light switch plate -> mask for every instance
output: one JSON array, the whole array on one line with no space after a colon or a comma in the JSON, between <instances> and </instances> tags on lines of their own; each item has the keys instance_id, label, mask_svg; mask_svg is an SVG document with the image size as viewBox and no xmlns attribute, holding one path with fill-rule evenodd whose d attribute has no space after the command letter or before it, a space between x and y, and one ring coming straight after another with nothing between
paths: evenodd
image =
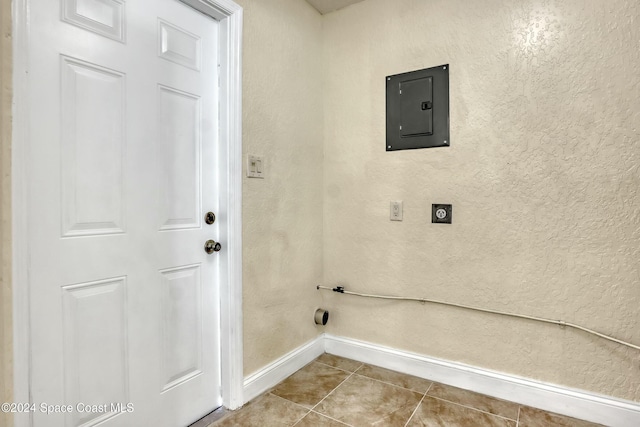
<instances>
[{"instance_id":1,"label":"light switch plate","mask_svg":"<svg viewBox=\"0 0 640 427\"><path fill-rule=\"evenodd\" d=\"M260 178L264 179L265 175L265 165L263 156L247 155L247 177L252 178Z\"/></svg>"},{"instance_id":2,"label":"light switch plate","mask_svg":"<svg viewBox=\"0 0 640 427\"><path fill-rule=\"evenodd\" d=\"M402 221L403 219L403 202L401 201L394 201L390 202L390 220L393 221Z\"/></svg>"}]
</instances>

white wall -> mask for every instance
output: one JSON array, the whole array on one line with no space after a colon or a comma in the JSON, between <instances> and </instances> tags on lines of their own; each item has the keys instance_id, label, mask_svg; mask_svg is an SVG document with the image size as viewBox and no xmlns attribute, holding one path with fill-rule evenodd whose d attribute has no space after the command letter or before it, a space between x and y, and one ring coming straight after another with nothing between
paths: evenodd
<instances>
[{"instance_id":1,"label":"white wall","mask_svg":"<svg viewBox=\"0 0 640 427\"><path fill-rule=\"evenodd\" d=\"M640 3L621 0L518 1L410 0L368 0L324 16L324 276L327 285L344 284L348 290L432 298L552 318L578 323L640 344L640 149ZM364 300L323 292L324 305L331 311L329 333L504 372L640 402L640 353L573 330L432 305ZM385 76L450 63L451 147L385 153ZM453 203L453 225L430 224L431 203ZM389 222L389 201L404 200L404 222Z\"/></svg>"},{"instance_id":2,"label":"white wall","mask_svg":"<svg viewBox=\"0 0 640 427\"><path fill-rule=\"evenodd\" d=\"M266 179L243 179L243 256L244 372L248 375L293 349L316 337L322 331L313 324L313 314L319 299L313 285L322 282L322 235L323 125L321 47L321 16L306 2L298 0L238 0L244 11L243 80L243 154L263 155L266 161Z\"/></svg>"}]
</instances>

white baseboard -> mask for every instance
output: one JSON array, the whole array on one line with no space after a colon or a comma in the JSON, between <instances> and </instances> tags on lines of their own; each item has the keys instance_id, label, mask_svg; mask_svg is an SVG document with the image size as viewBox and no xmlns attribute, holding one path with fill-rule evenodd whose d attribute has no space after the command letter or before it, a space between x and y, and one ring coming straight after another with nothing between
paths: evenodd
<instances>
[{"instance_id":1,"label":"white baseboard","mask_svg":"<svg viewBox=\"0 0 640 427\"><path fill-rule=\"evenodd\" d=\"M640 426L640 404L585 392L483 369L455 362L451 362L352 339L323 334L245 378L243 399L245 403L265 392L325 352L381 367L450 385L552 412L614 427Z\"/></svg>"},{"instance_id":2,"label":"white baseboard","mask_svg":"<svg viewBox=\"0 0 640 427\"><path fill-rule=\"evenodd\" d=\"M352 339L337 337L325 334L324 339L324 349L328 353L435 381L549 411L614 427L640 426L640 404L592 394L582 391L569 389L474 367L454 362L450 362Z\"/></svg>"},{"instance_id":3,"label":"white baseboard","mask_svg":"<svg viewBox=\"0 0 640 427\"><path fill-rule=\"evenodd\" d=\"M315 339L292 351L244 379L243 395L243 399L245 403L253 399L268 390L312 361L319 356L324 353L324 335L320 335Z\"/></svg>"}]
</instances>

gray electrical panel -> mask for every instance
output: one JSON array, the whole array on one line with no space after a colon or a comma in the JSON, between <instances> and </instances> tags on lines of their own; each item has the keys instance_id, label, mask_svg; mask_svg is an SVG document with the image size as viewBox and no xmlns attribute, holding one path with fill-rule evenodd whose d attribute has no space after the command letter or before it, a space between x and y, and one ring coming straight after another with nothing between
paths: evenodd
<instances>
[{"instance_id":1,"label":"gray electrical panel","mask_svg":"<svg viewBox=\"0 0 640 427\"><path fill-rule=\"evenodd\" d=\"M450 144L449 133L449 64L386 77L386 151L447 146Z\"/></svg>"}]
</instances>

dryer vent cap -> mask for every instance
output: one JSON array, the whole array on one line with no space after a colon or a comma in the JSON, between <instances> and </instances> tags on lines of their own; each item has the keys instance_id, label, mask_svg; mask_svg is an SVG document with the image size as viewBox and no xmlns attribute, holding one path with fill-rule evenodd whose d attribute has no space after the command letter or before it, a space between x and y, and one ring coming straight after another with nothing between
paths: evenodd
<instances>
[{"instance_id":1,"label":"dryer vent cap","mask_svg":"<svg viewBox=\"0 0 640 427\"><path fill-rule=\"evenodd\" d=\"M318 308L315 312L314 318L315 324L319 325L323 325L323 326L327 324L329 316L329 312L323 309Z\"/></svg>"}]
</instances>

